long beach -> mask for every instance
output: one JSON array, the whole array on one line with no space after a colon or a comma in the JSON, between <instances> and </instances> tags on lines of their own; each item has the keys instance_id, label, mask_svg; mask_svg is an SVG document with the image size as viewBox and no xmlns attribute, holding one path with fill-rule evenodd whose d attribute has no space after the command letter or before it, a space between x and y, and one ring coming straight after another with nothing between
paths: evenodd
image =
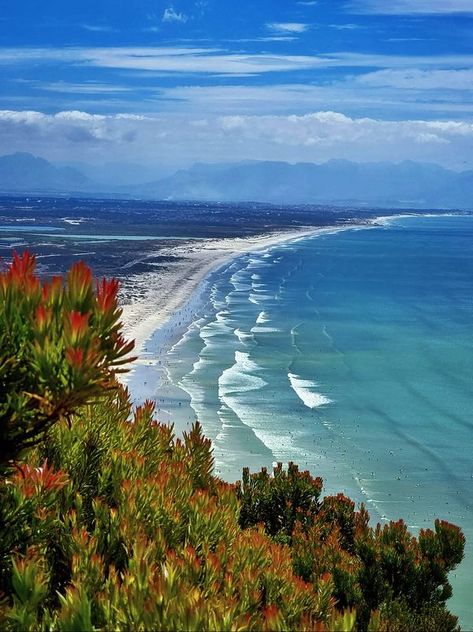
<instances>
[{"instance_id":1,"label":"long beach","mask_svg":"<svg viewBox=\"0 0 473 632\"><path fill-rule=\"evenodd\" d=\"M154 272L130 276L128 280L125 295L122 318L125 337L135 340L135 352L138 356L145 348L145 343L155 331L164 325L183 305L208 275L232 259L246 252L255 252L286 241L335 230L339 230L343 227L317 228L312 227L299 230L279 232L246 238L210 239L195 241L190 240L182 244L160 250L160 254L176 256L180 258L165 269Z\"/></svg>"}]
</instances>

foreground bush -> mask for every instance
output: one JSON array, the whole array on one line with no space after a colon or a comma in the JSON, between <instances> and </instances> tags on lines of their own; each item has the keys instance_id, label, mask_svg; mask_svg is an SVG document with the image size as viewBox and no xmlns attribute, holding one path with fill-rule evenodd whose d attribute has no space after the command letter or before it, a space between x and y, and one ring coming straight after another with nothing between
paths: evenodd
<instances>
[{"instance_id":1,"label":"foreground bush","mask_svg":"<svg viewBox=\"0 0 473 632\"><path fill-rule=\"evenodd\" d=\"M51 432L48 442L29 455L33 465L21 465L3 487L4 518L15 529L8 529L8 548L3 553L4 562L2 588L10 597L2 625L23 630L44 626L63 630L105 627L112 629L170 629L197 630L313 628L317 622L335 621L337 617L329 574L310 584L295 576L290 548L274 543L261 528L243 530L239 525L239 503L233 486L213 478L210 443L196 426L182 440L174 439L170 428L152 422L152 406L148 404L134 412L133 423L128 422L129 404L122 391L117 396L87 407L76 415L71 429L62 421Z\"/></svg>"},{"instance_id":2,"label":"foreground bush","mask_svg":"<svg viewBox=\"0 0 473 632\"><path fill-rule=\"evenodd\" d=\"M356 510L353 502L343 496L321 498L322 481L290 464L287 470L278 465L271 477L265 470L252 475L245 469L241 484L229 485L214 477L211 445L197 424L181 439L174 438L172 428L155 422L150 402L132 412L127 392L112 381L111 373L100 391L89 392L50 426L45 438L14 461L0 480L0 625L7 630L340 630L455 630L456 620L444 606L451 592L446 575L462 560L464 539L458 527L437 520L434 531L422 531L418 539L411 537L402 521L371 529L365 509ZM51 368L52 392L59 376ZM61 334L62 321L55 324L59 341ZM66 355L68 347L57 343ZM21 398L20 386L14 392Z\"/></svg>"},{"instance_id":3,"label":"foreground bush","mask_svg":"<svg viewBox=\"0 0 473 632\"><path fill-rule=\"evenodd\" d=\"M134 344L125 342L120 333L120 310L117 303L118 282L105 280L95 285L90 271L82 262L73 266L65 279L54 277L50 283L41 283L35 272L35 259L26 253L21 257L15 254L9 268L0 275L0 466L19 455L23 449L36 444L56 421L69 415L76 408L111 385L115 374Z\"/></svg>"}]
</instances>

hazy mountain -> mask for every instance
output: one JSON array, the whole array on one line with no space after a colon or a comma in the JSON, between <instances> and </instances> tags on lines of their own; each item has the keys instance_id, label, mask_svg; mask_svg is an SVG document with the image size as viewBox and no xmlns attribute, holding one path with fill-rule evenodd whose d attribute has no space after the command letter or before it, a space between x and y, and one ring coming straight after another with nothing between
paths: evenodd
<instances>
[{"instance_id":1,"label":"hazy mountain","mask_svg":"<svg viewBox=\"0 0 473 632\"><path fill-rule=\"evenodd\" d=\"M224 165L197 164L189 169L179 171L172 176L141 187L141 195L160 198L235 201L261 201L277 203L344 203L386 206L423 207L436 206L473 208L473 172L458 173L433 164L416 163L409 161L398 163L356 163L343 160L332 160L323 164L306 163L290 164L282 162L248 162Z\"/></svg>"},{"instance_id":2,"label":"hazy mountain","mask_svg":"<svg viewBox=\"0 0 473 632\"><path fill-rule=\"evenodd\" d=\"M111 163L100 169L90 166L82 173L79 162L73 167L56 166L41 158L37 158L29 154L19 153L0 157L0 191L26 193L69 193L94 195L127 196L157 199L242 202L251 201L284 204L322 203L421 208L473 208L473 171L457 172L433 164L408 161L397 163L356 163L344 160L332 160L322 164L308 163L289 164L284 162L254 161L226 164L197 164L167 177L143 184L132 184L138 173L138 168L127 171L127 166L122 163ZM142 177L150 177L153 172L148 168L143 168Z\"/></svg>"},{"instance_id":3,"label":"hazy mountain","mask_svg":"<svg viewBox=\"0 0 473 632\"><path fill-rule=\"evenodd\" d=\"M41 192L65 192L97 190L96 184L79 171L68 167L56 167L46 160L27 153L17 153L0 157L0 190L7 192L20 192L24 193Z\"/></svg>"},{"instance_id":4,"label":"hazy mountain","mask_svg":"<svg viewBox=\"0 0 473 632\"><path fill-rule=\"evenodd\" d=\"M116 161L114 162L109 162L99 165L80 162L68 162L61 166L70 167L82 173L88 178L105 186L109 189L115 189L118 187L138 186L160 178L166 177L174 173L177 169L161 166L150 166L133 163Z\"/></svg>"},{"instance_id":5,"label":"hazy mountain","mask_svg":"<svg viewBox=\"0 0 473 632\"><path fill-rule=\"evenodd\" d=\"M465 171L457 175L454 186L442 185L437 190L437 199L440 206L468 208L473 208L473 171Z\"/></svg>"}]
</instances>

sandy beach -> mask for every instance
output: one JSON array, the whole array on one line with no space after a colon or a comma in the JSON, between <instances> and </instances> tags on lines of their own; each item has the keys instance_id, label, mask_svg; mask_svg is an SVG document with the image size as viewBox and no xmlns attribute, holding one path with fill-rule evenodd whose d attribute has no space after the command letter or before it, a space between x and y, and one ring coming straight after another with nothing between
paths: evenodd
<instances>
[{"instance_id":1,"label":"sandy beach","mask_svg":"<svg viewBox=\"0 0 473 632\"><path fill-rule=\"evenodd\" d=\"M145 344L155 331L163 326L184 304L207 276L232 259L246 252L258 251L285 241L336 230L341 227L319 228L311 227L305 229L273 233L247 238L212 239L189 241L167 248L160 249L160 255L170 255L176 257L176 261L156 272L133 275L122 281L122 298L124 333L126 337L135 340L135 353L139 356L145 349ZM135 366L145 361L140 357L135 362Z\"/></svg>"}]
</instances>

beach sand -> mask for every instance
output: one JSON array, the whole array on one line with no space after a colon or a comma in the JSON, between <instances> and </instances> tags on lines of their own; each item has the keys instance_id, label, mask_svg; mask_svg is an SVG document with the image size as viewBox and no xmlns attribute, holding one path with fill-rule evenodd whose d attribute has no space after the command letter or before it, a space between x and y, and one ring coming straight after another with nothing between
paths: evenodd
<instances>
[{"instance_id":1,"label":"beach sand","mask_svg":"<svg viewBox=\"0 0 473 632\"><path fill-rule=\"evenodd\" d=\"M135 340L135 353L139 356L145 349L145 344L156 330L162 327L175 313L181 309L205 278L211 273L232 259L247 252L255 252L285 241L334 230L334 228L313 228L274 233L248 238L212 239L196 241L191 240L159 251L160 255L176 257L176 261L156 272L134 275L130 276L123 284L122 294L123 312L122 317L124 337ZM140 362L140 357L135 363L135 368Z\"/></svg>"}]
</instances>

